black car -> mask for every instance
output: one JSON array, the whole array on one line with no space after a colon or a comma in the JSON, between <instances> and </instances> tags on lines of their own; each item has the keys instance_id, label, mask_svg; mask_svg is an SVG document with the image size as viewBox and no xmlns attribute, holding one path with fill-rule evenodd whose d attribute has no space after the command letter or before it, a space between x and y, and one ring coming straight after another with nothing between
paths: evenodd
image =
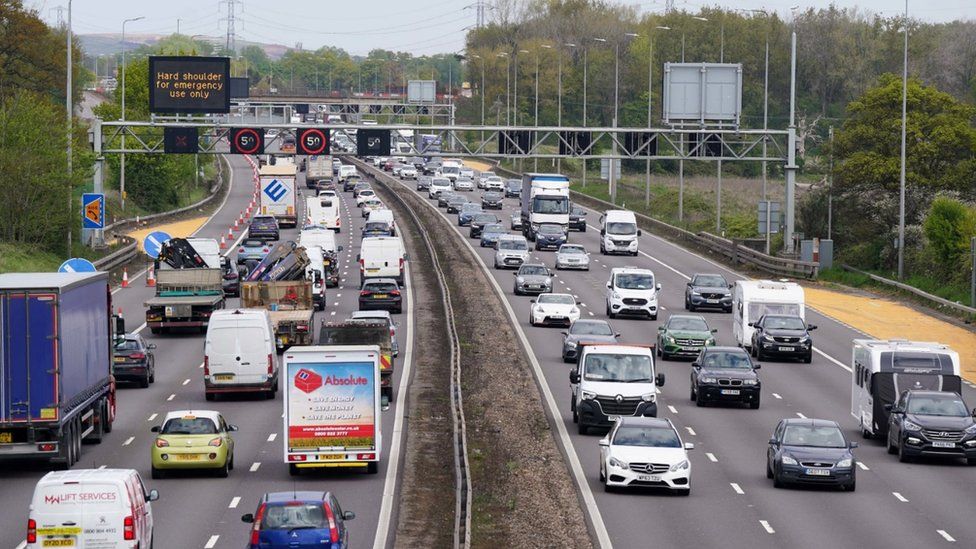
<instances>
[{"instance_id":1,"label":"black car","mask_svg":"<svg viewBox=\"0 0 976 549\"><path fill-rule=\"evenodd\" d=\"M221 259L222 279L222 288L225 296L240 297L240 284L241 278L236 268L232 266L228 257L222 255Z\"/></svg>"},{"instance_id":2,"label":"black car","mask_svg":"<svg viewBox=\"0 0 976 549\"><path fill-rule=\"evenodd\" d=\"M431 183L432 177L428 176L418 175L416 182L416 190L421 191L425 191L429 189Z\"/></svg>"},{"instance_id":3,"label":"black car","mask_svg":"<svg viewBox=\"0 0 976 549\"><path fill-rule=\"evenodd\" d=\"M446 213L451 214L456 214L460 212L463 205L469 202L467 198L463 196L458 195L454 195L448 200L446 208Z\"/></svg>"},{"instance_id":4,"label":"black car","mask_svg":"<svg viewBox=\"0 0 976 549\"><path fill-rule=\"evenodd\" d=\"M697 359L692 363L690 399L698 406L704 406L710 402L727 402L748 403L752 409L759 409L761 399L761 383L757 371L762 366L753 363L748 353L737 347L721 347L713 346L703 348Z\"/></svg>"},{"instance_id":5,"label":"black car","mask_svg":"<svg viewBox=\"0 0 976 549\"><path fill-rule=\"evenodd\" d=\"M441 168L442 164L440 161L431 161L426 163L423 167L423 174L431 176L435 175Z\"/></svg>"},{"instance_id":6,"label":"black car","mask_svg":"<svg viewBox=\"0 0 976 549\"><path fill-rule=\"evenodd\" d=\"M375 309L388 310L394 313L398 314L402 312L402 298L400 287L394 278L375 278L364 281L359 297L359 310L366 310Z\"/></svg>"},{"instance_id":7,"label":"black car","mask_svg":"<svg viewBox=\"0 0 976 549\"><path fill-rule=\"evenodd\" d=\"M155 364L153 351L157 346L151 343L147 344L140 335L128 333L114 345L113 373L116 381L136 382L143 388L147 388L155 379Z\"/></svg>"},{"instance_id":8,"label":"black car","mask_svg":"<svg viewBox=\"0 0 976 549\"><path fill-rule=\"evenodd\" d=\"M848 441L837 423L830 420L803 418L788 418L780 421L768 443L766 465L766 477L773 480L775 487L780 488L789 483L834 486L853 492L856 486L855 457L852 450L858 446L856 442Z\"/></svg>"},{"instance_id":9,"label":"black car","mask_svg":"<svg viewBox=\"0 0 976 549\"><path fill-rule=\"evenodd\" d=\"M437 198L437 204L438 208L446 208L450 199L454 198L457 194L453 191L445 190L438 193Z\"/></svg>"},{"instance_id":10,"label":"black car","mask_svg":"<svg viewBox=\"0 0 976 549\"><path fill-rule=\"evenodd\" d=\"M522 184L521 180L515 179L510 179L505 181L505 189L504 194L506 198L512 197L515 198L521 198Z\"/></svg>"},{"instance_id":11,"label":"black car","mask_svg":"<svg viewBox=\"0 0 976 549\"><path fill-rule=\"evenodd\" d=\"M484 193L481 203L483 209L502 209L504 196L503 193L496 191L489 191Z\"/></svg>"},{"instance_id":12,"label":"black car","mask_svg":"<svg viewBox=\"0 0 976 549\"><path fill-rule=\"evenodd\" d=\"M482 213L477 213L471 217L471 221L469 223L469 237L474 238L480 238L483 229L485 225L496 223L500 223L500 220L494 214Z\"/></svg>"},{"instance_id":13,"label":"black car","mask_svg":"<svg viewBox=\"0 0 976 549\"><path fill-rule=\"evenodd\" d=\"M932 391L911 390L903 392L896 404L884 406L890 411L888 428L887 449L890 454L897 454L903 463L920 456L930 456L954 458L965 458L968 465L976 465L976 424L973 417L976 411L971 412L957 393L946 391Z\"/></svg>"},{"instance_id":14,"label":"black car","mask_svg":"<svg viewBox=\"0 0 976 549\"><path fill-rule=\"evenodd\" d=\"M550 223L544 223L538 226L535 236L535 250L553 249L556 250L563 244L567 242L568 237L562 226Z\"/></svg>"},{"instance_id":15,"label":"black car","mask_svg":"<svg viewBox=\"0 0 976 549\"><path fill-rule=\"evenodd\" d=\"M732 311L732 295L731 286L723 276L718 274L706 274L696 273L686 285L685 296L685 310L694 311L699 308L711 308L720 309L728 313Z\"/></svg>"},{"instance_id":16,"label":"black car","mask_svg":"<svg viewBox=\"0 0 976 549\"><path fill-rule=\"evenodd\" d=\"M425 160L421 157L416 156L409 158L408 163L414 166L414 168L418 170L418 172L422 170L425 164Z\"/></svg>"},{"instance_id":17,"label":"black car","mask_svg":"<svg viewBox=\"0 0 976 549\"><path fill-rule=\"evenodd\" d=\"M247 238L252 239L259 239L263 241L278 241L280 236L278 222L274 216L266 215L258 215L253 217L249 225L248 234Z\"/></svg>"},{"instance_id":18,"label":"black car","mask_svg":"<svg viewBox=\"0 0 976 549\"><path fill-rule=\"evenodd\" d=\"M576 230L585 233L587 228L586 219L587 212L581 207L573 204L570 210L569 230Z\"/></svg>"},{"instance_id":19,"label":"black car","mask_svg":"<svg viewBox=\"0 0 976 549\"><path fill-rule=\"evenodd\" d=\"M751 351L753 356L760 360L769 357L798 358L809 364L812 360L812 339L808 332L816 329L817 325L807 324L797 315L778 315L768 314L762 316L755 322L748 325L754 329L751 342Z\"/></svg>"},{"instance_id":20,"label":"black car","mask_svg":"<svg viewBox=\"0 0 976 549\"><path fill-rule=\"evenodd\" d=\"M562 357L564 362L576 362L578 357L578 350L580 342L614 344L618 342L620 334L616 332L608 321L600 319L579 319L572 323L568 331L563 331Z\"/></svg>"},{"instance_id":21,"label":"black car","mask_svg":"<svg viewBox=\"0 0 976 549\"><path fill-rule=\"evenodd\" d=\"M343 180L343 192L352 192L358 184L362 183L362 180L357 176L347 176L345 180Z\"/></svg>"}]
</instances>

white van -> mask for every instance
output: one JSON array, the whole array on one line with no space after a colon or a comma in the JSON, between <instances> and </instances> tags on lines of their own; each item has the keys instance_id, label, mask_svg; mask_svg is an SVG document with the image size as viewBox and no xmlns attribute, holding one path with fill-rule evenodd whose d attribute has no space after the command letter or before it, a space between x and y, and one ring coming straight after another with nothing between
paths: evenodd
<instances>
[{"instance_id":1,"label":"white van","mask_svg":"<svg viewBox=\"0 0 976 549\"><path fill-rule=\"evenodd\" d=\"M656 373L653 348L646 346L582 343L576 365L569 374L572 394L571 407L573 422L578 424L578 434L586 434L590 427L603 428L611 427L618 417L626 416L645 417L656 417L658 412L657 398L665 381L664 373Z\"/></svg>"},{"instance_id":2,"label":"white van","mask_svg":"<svg viewBox=\"0 0 976 549\"><path fill-rule=\"evenodd\" d=\"M205 394L206 400L214 400L218 393L262 392L268 400L273 398L278 389L278 362L275 345L276 341L269 312L263 309L238 309L234 310L217 310L211 315L205 340L204 372Z\"/></svg>"},{"instance_id":3,"label":"white van","mask_svg":"<svg viewBox=\"0 0 976 549\"><path fill-rule=\"evenodd\" d=\"M736 282L733 291L733 335L738 346L751 349L753 330L749 325L765 314L793 315L805 320L804 291L797 283L767 280L741 280Z\"/></svg>"},{"instance_id":4,"label":"white van","mask_svg":"<svg viewBox=\"0 0 976 549\"><path fill-rule=\"evenodd\" d=\"M619 253L638 256L638 238L643 233L638 228L634 212L623 210L608 210L600 217L600 250L603 255Z\"/></svg>"},{"instance_id":5,"label":"white van","mask_svg":"<svg viewBox=\"0 0 976 549\"><path fill-rule=\"evenodd\" d=\"M381 222L389 225L391 232L391 236L396 236L396 227L393 212L388 209L380 209L378 210L374 210L370 212L365 223Z\"/></svg>"},{"instance_id":6,"label":"white van","mask_svg":"<svg viewBox=\"0 0 976 549\"><path fill-rule=\"evenodd\" d=\"M314 246L320 247L325 254L329 252L336 253L342 251L343 247L337 245L334 231L316 228L303 229L299 234L298 245L307 248Z\"/></svg>"},{"instance_id":7,"label":"white van","mask_svg":"<svg viewBox=\"0 0 976 549\"><path fill-rule=\"evenodd\" d=\"M317 225L326 227L337 232L341 232L341 221L339 201L338 197L322 196L315 196L306 198L306 225Z\"/></svg>"},{"instance_id":8,"label":"white van","mask_svg":"<svg viewBox=\"0 0 976 549\"><path fill-rule=\"evenodd\" d=\"M606 285L606 315L612 319L621 314L645 316L656 321L658 314L658 295L661 289L661 284L657 283L653 271L634 267L616 267L611 269L609 279Z\"/></svg>"},{"instance_id":9,"label":"white van","mask_svg":"<svg viewBox=\"0 0 976 549\"><path fill-rule=\"evenodd\" d=\"M453 191L453 186L451 180L445 177L436 176L431 179L431 182L428 191L428 197L432 199L437 198L440 193L444 191Z\"/></svg>"},{"instance_id":10,"label":"white van","mask_svg":"<svg viewBox=\"0 0 976 549\"><path fill-rule=\"evenodd\" d=\"M77 469L73 470L49 472L37 482L29 509L26 548L65 547L81 548L92 547L110 549L139 547L152 547L154 526L151 502L159 499L157 490L147 490L138 472L132 469Z\"/></svg>"},{"instance_id":11,"label":"white van","mask_svg":"<svg viewBox=\"0 0 976 549\"><path fill-rule=\"evenodd\" d=\"M360 253L358 259L360 266L360 285L368 278L395 278L401 287L405 286L405 267L406 253L400 237L370 237L362 240Z\"/></svg>"},{"instance_id":12,"label":"white van","mask_svg":"<svg viewBox=\"0 0 976 549\"><path fill-rule=\"evenodd\" d=\"M338 176L340 183L346 179L351 176L357 176L358 174L355 166L343 164L339 167Z\"/></svg>"}]
</instances>

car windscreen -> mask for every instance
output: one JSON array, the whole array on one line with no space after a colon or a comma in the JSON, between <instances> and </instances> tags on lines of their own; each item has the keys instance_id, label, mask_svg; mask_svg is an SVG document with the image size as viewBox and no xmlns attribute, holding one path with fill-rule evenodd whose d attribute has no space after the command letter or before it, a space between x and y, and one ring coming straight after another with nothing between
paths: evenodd
<instances>
[{"instance_id":1,"label":"car windscreen","mask_svg":"<svg viewBox=\"0 0 976 549\"><path fill-rule=\"evenodd\" d=\"M542 304L564 304L575 305L575 299L571 295L551 294L542 294L537 298L537 303Z\"/></svg>"},{"instance_id":2,"label":"car windscreen","mask_svg":"<svg viewBox=\"0 0 976 549\"><path fill-rule=\"evenodd\" d=\"M302 503L288 502L286 503L268 503L265 509L261 524L261 530L282 530L311 529L326 529L330 527L321 503Z\"/></svg>"},{"instance_id":3,"label":"car windscreen","mask_svg":"<svg viewBox=\"0 0 976 549\"><path fill-rule=\"evenodd\" d=\"M477 224L483 224L495 223L499 220L492 214L484 214L480 215L474 215L472 221Z\"/></svg>"},{"instance_id":4,"label":"car windscreen","mask_svg":"<svg viewBox=\"0 0 976 549\"><path fill-rule=\"evenodd\" d=\"M167 420L160 431L161 434L185 435L205 435L217 433L217 429L212 419L201 417L181 417Z\"/></svg>"},{"instance_id":5,"label":"car windscreen","mask_svg":"<svg viewBox=\"0 0 976 549\"><path fill-rule=\"evenodd\" d=\"M673 317L669 319L667 326L669 330L684 331L708 331L709 329L707 324L702 318L684 317Z\"/></svg>"},{"instance_id":6,"label":"car windscreen","mask_svg":"<svg viewBox=\"0 0 976 549\"><path fill-rule=\"evenodd\" d=\"M539 275L544 276L549 274L545 266L538 265L528 265L526 266L522 266L518 272L519 276L526 275Z\"/></svg>"},{"instance_id":7,"label":"car windscreen","mask_svg":"<svg viewBox=\"0 0 976 549\"><path fill-rule=\"evenodd\" d=\"M547 214L568 214L570 201L567 197L552 197L538 196L533 199L532 208L532 213Z\"/></svg>"},{"instance_id":8,"label":"car windscreen","mask_svg":"<svg viewBox=\"0 0 976 549\"><path fill-rule=\"evenodd\" d=\"M116 343L115 348L116 351L134 351L142 349L137 341L132 339L123 339L125 340L120 340Z\"/></svg>"},{"instance_id":9,"label":"car windscreen","mask_svg":"<svg viewBox=\"0 0 976 549\"><path fill-rule=\"evenodd\" d=\"M653 275L647 274L629 273L617 274L615 280L615 286L622 289L633 290L650 290L655 287Z\"/></svg>"},{"instance_id":10,"label":"car windscreen","mask_svg":"<svg viewBox=\"0 0 976 549\"><path fill-rule=\"evenodd\" d=\"M364 232L389 232L389 225L384 222L369 222L364 225Z\"/></svg>"},{"instance_id":11,"label":"car windscreen","mask_svg":"<svg viewBox=\"0 0 976 549\"><path fill-rule=\"evenodd\" d=\"M907 413L912 414L937 416L960 417L966 417L970 415L963 401L953 395L912 395L908 403L907 409Z\"/></svg>"},{"instance_id":12,"label":"car windscreen","mask_svg":"<svg viewBox=\"0 0 976 549\"><path fill-rule=\"evenodd\" d=\"M590 381L615 382L652 382L653 372L651 357L646 355L614 354L595 353L586 355L584 366L584 379Z\"/></svg>"},{"instance_id":13,"label":"car windscreen","mask_svg":"<svg viewBox=\"0 0 976 549\"><path fill-rule=\"evenodd\" d=\"M763 325L765 329L801 330L805 330L806 327L804 322L799 317L787 316L777 316L769 315L764 318Z\"/></svg>"},{"instance_id":14,"label":"car windscreen","mask_svg":"<svg viewBox=\"0 0 976 549\"><path fill-rule=\"evenodd\" d=\"M728 287L727 281L722 277L718 275L701 275L694 278L693 286L702 287Z\"/></svg>"},{"instance_id":15,"label":"car windscreen","mask_svg":"<svg viewBox=\"0 0 976 549\"><path fill-rule=\"evenodd\" d=\"M468 213L481 212L482 208L480 204L474 203L465 203L462 207L461 211L464 213Z\"/></svg>"},{"instance_id":16,"label":"car windscreen","mask_svg":"<svg viewBox=\"0 0 976 549\"><path fill-rule=\"evenodd\" d=\"M437 178L433 179L431 184L434 186L450 186L451 184L449 180L447 179L446 179Z\"/></svg>"},{"instance_id":17,"label":"car windscreen","mask_svg":"<svg viewBox=\"0 0 976 549\"><path fill-rule=\"evenodd\" d=\"M783 444L791 446L821 447L832 448L845 448L847 444L839 428L832 426L790 425L786 427L783 437Z\"/></svg>"},{"instance_id":18,"label":"car windscreen","mask_svg":"<svg viewBox=\"0 0 976 549\"><path fill-rule=\"evenodd\" d=\"M264 242L260 240L256 239L248 239L244 240L242 246L245 247L264 247Z\"/></svg>"},{"instance_id":19,"label":"car windscreen","mask_svg":"<svg viewBox=\"0 0 976 549\"><path fill-rule=\"evenodd\" d=\"M500 224L487 224L483 229L483 234L503 233L507 232L505 228Z\"/></svg>"},{"instance_id":20,"label":"car windscreen","mask_svg":"<svg viewBox=\"0 0 976 549\"><path fill-rule=\"evenodd\" d=\"M747 354L743 352L707 352L701 362L703 368L710 369L751 369L752 365Z\"/></svg>"},{"instance_id":21,"label":"car windscreen","mask_svg":"<svg viewBox=\"0 0 976 549\"><path fill-rule=\"evenodd\" d=\"M460 169L456 167L448 166L444 166L446 167L442 167L442 173L449 174L458 174L460 173Z\"/></svg>"},{"instance_id":22,"label":"car windscreen","mask_svg":"<svg viewBox=\"0 0 976 549\"><path fill-rule=\"evenodd\" d=\"M560 247L558 252L562 254L585 254L585 250L582 246L572 245L565 245Z\"/></svg>"},{"instance_id":23,"label":"car windscreen","mask_svg":"<svg viewBox=\"0 0 976 549\"><path fill-rule=\"evenodd\" d=\"M629 426L622 426L616 430L612 443L613 445L620 446L654 447L665 448L681 448L681 443L677 434L673 429L661 427Z\"/></svg>"},{"instance_id":24,"label":"car windscreen","mask_svg":"<svg viewBox=\"0 0 976 549\"><path fill-rule=\"evenodd\" d=\"M488 192L484 194L484 199L486 200L490 200L495 201L504 199L501 193L495 192Z\"/></svg>"},{"instance_id":25,"label":"car windscreen","mask_svg":"<svg viewBox=\"0 0 976 549\"><path fill-rule=\"evenodd\" d=\"M884 372L892 372L916 374L953 374L955 370L951 355L941 353L902 351L896 352L882 352L880 359L880 370Z\"/></svg>"},{"instance_id":26,"label":"car windscreen","mask_svg":"<svg viewBox=\"0 0 976 549\"><path fill-rule=\"evenodd\" d=\"M376 282L367 283L364 287L364 291L375 293L388 293L397 290L397 287L395 283Z\"/></svg>"},{"instance_id":27,"label":"car windscreen","mask_svg":"<svg viewBox=\"0 0 976 549\"><path fill-rule=\"evenodd\" d=\"M594 335L609 336L613 335L613 331L608 323L601 321L590 321L584 320L574 322L570 328L569 333L575 335Z\"/></svg>"},{"instance_id":28,"label":"car windscreen","mask_svg":"<svg viewBox=\"0 0 976 549\"><path fill-rule=\"evenodd\" d=\"M516 240L501 240L498 245L498 249L505 250L528 250L526 241Z\"/></svg>"},{"instance_id":29,"label":"car windscreen","mask_svg":"<svg viewBox=\"0 0 976 549\"><path fill-rule=\"evenodd\" d=\"M611 222L606 224L606 233L614 235L629 235L636 234L637 230L637 227L635 223L623 222Z\"/></svg>"},{"instance_id":30,"label":"car windscreen","mask_svg":"<svg viewBox=\"0 0 976 549\"><path fill-rule=\"evenodd\" d=\"M552 235L560 235L564 234L561 226L553 224L543 224L539 226L537 231L539 234Z\"/></svg>"}]
</instances>

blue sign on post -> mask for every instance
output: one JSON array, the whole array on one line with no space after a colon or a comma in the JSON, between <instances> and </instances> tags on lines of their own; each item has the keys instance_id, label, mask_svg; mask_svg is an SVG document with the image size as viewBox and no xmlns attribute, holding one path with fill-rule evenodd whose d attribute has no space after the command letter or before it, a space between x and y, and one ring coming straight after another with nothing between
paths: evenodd
<instances>
[{"instance_id":1,"label":"blue sign on post","mask_svg":"<svg viewBox=\"0 0 976 549\"><path fill-rule=\"evenodd\" d=\"M105 217L105 195L98 193L85 193L82 195L83 215L83 229L103 229L105 225L104 221Z\"/></svg>"},{"instance_id":2,"label":"blue sign on post","mask_svg":"<svg viewBox=\"0 0 976 549\"><path fill-rule=\"evenodd\" d=\"M72 258L62 263L57 272L67 273L96 272L97 270L93 263L83 258Z\"/></svg>"},{"instance_id":3,"label":"blue sign on post","mask_svg":"<svg viewBox=\"0 0 976 549\"><path fill-rule=\"evenodd\" d=\"M168 233L161 231L155 231L146 236L143 242L143 248L146 254L152 258L157 258L163 244L167 241L171 239L171 237Z\"/></svg>"}]
</instances>

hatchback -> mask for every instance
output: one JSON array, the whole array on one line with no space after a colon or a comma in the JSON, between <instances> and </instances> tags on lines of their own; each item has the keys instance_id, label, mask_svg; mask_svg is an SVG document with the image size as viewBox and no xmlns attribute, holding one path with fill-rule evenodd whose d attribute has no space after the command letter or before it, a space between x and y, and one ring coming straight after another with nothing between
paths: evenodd
<instances>
[{"instance_id":1,"label":"hatchback","mask_svg":"<svg viewBox=\"0 0 976 549\"><path fill-rule=\"evenodd\" d=\"M331 492L305 491L287 491L289 492L267 493L262 497L254 514L246 514L241 517L242 522L253 524L247 549L272 548L307 549L315 548L346 549L349 545L349 533L345 522L355 519L355 513L342 510L336 497Z\"/></svg>"},{"instance_id":2,"label":"hatchback","mask_svg":"<svg viewBox=\"0 0 976 549\"><path fill-rule=\"evenodd\" d=\"M130 381L138 383L142 388L146 388L155 380L155 366L153 349L157 348L155 344L148 343L139 335L130 333L116 343L114 349L114 358L113 373L117 381Z\"/></svg>"},{"instance_id":3,"label":"hatchback","mask_svg":"<svg viewBox=\"0 0 976 549\"><path fill-rule=\"evenodd\" d=\"M400 288L395 279L389 278L377 278L375 279L368 279L364 282L360 292L359 301L359 309L364 310L375 309L388 310L397 314L402 312L402 297Z\"/></svg>"}]
</instances>

